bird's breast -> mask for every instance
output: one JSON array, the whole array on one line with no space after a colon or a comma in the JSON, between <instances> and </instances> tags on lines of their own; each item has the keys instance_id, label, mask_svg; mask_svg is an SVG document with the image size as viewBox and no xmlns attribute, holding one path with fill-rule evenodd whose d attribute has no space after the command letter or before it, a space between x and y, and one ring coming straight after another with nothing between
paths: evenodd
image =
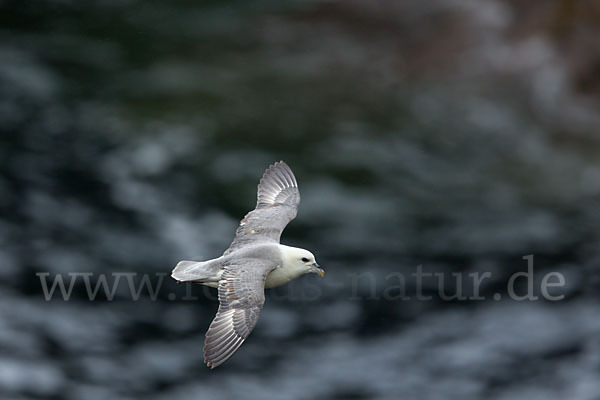
<instances>
[{"instance_id":1,"label":"bird's breast","mask_svg":"<svg viewBox=\"0 0 600 400\"><path fill-rule=\"evenodd\" d=\"M304 273L304 271L300 271L285 267L281 266L270 272L265 281L265 288L271 288L283 285L297 278Z\"/></svg>"}]
</instances>

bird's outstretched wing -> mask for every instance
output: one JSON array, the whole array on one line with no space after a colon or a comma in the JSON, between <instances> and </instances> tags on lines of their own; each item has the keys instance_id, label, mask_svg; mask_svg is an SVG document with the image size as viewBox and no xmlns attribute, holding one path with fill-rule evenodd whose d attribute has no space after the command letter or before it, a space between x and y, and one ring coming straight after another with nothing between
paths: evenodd
<instances>
[{"instance_id":1,"label":"bird's outstretched wing","mask_svg":"<svg viewBox=\"0 0 600 400\"><path fill-rule=\"evenodd\" d=\"M273 164L266 170L258 186L257 199L257 204L255 209L247 214L241 221L232 244L224 253L226 255L250 243L259 241L264 242L279 242L282 231L291 220L295 218L300 200L300 195L294 174L285 162L281 161Z\"/></svg>"},{"instance_id":2,"label":"bird's outstretched wing","mask_svg":"<svg viewBox=\"0 0 600 400\"><path fill-rule=\"evenodd\" d=\"M276 263L270 261L257 259L242 259L226 264L218 287L219 309L206 334L204 353L204 361L211 368L215 368L232 356L248 336L255 326L264 303L264 285L267 274L276 267Z\"/></svg>"}]
</instances>

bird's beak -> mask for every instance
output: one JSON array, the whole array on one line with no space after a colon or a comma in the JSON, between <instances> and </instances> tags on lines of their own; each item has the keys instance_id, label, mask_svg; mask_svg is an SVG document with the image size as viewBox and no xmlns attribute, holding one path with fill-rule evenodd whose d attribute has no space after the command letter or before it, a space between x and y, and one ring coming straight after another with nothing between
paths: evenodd
<instances>
[{"instance_id":1,"label":"bird's beak","mask_svg":"<svg viewBox=\"0 0 600 400\"><path fill-rule=\"evenodd\" d=\"M312 272L319 274L322 278L326 272L315 262L311 264Z\"/></svg>"}]
</instances>

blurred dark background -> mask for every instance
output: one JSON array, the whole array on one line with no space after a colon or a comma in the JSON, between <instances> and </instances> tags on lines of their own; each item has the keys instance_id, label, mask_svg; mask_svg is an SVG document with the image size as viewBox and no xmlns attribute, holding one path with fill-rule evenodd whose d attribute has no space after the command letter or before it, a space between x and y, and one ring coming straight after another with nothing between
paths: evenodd
<instances>
[{"instance_id":1,"label":"blurred dark background","mask_svg":"<svg viewBox=\"0 0 600 400\"><path fill-rule=\"evenodd\" d=\"M599 223L600 217L600 3L582 0L272 1L1 1L0 9L0 397L4 399L399 399L600 399ZM328 272L323 280L312 274L267 294L267 302L255 332L230 361L212 372L201 362L204 333L217 308L213 291L192 287L196 301L184 301L188 289L166 277L155 302L145 289L134 302L124 282L111 302L101 293L90 302L82 280L76 281L70 301L44 299L38 271L69 278L69 272L93 272L92 283L101 274L132 272L150 275L154 284L180 260L215 258L228 246L240 218L254 206L257 181L269 163L282 159L289 163L298 178L303 199L298 217L283 234L283 243L311 249ZM428 272L493 273L480 290L486 301L401 301L382 298L387 274L398 271L408 277L420 265ZM546 272L557 271L565 276L564 301L514 301L505 296L509 275L526 269L525 255L534 254L536 288ZM369 273L359 286L352 281L359 272ZM408 280L408 294L414 293L414 281Z\"/></svg>"}]
</instances>

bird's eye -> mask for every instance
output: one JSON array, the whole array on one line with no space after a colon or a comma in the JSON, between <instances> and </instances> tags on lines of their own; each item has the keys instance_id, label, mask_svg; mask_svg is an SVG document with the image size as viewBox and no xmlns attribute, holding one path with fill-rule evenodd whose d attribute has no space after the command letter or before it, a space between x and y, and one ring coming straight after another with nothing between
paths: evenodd
<instances>
[{"instance_id":1,"label":"bird's eye","mask_svg":"<svg viewBox=\"0 0 600 400\"><path fill-rule=\"evenodd\" d=\"M303 262L307 262L310 260L308 258L304 257L300 260Z\"/></svg>"}]
</instances>

